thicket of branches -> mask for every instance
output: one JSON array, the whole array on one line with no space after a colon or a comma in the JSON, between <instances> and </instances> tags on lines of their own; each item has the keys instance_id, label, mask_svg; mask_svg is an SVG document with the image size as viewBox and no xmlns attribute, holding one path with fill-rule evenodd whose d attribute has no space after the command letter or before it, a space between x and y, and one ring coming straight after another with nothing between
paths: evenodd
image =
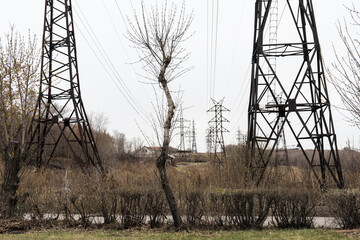
<instances>
[{"instance_id":1,"label":"thicket of branches","mask_svg":"<svg viewBox=\"0 0 360 240\"><path fill-rule=\"evenodd\" d=\"M334 51L336 56L336 60L332 65L332 70L328 71L330 79L339 94L344 105L343 109L347 111L351 116L347 118L350 122L360 127L360 94L359 96L360 88L360 43L358 30L360 29L360 13L353 7L348 9L351 18L351 22L344 20L343 22L339 21L337 25L338 33L344 46L334 46ZM344 48L346 51L341 51L336 47Z\"/></svg>"},{"instance_id":2,"label":"thicket of branches","mask_svg":"<svg viewBox=\"0 0 360 240\"><path fill-rule=\"evenodd\" d=\"M254 189L245 187L246 183L246 170L240 167L245 163L246 159L242 158L240 164L233 155L221 169L209 164L194 166L189 165L185 170L170 166L168 170L172 176L171 181L179 210L184 224L189 229L258 229L266 226L265 219L271 219L272 224L279 228L310 228L314 227L315 216L328 216L335 217L340 227L345 228L359 226L360 202L359 190L340 190L325 192L321 191L314 179L310 179L306 169L289 172L284 169L274 174L263 187ZM99 222L99 226L119 228L130 228L148 225L154 228L172 224L171 220L166 217L171 213L156 173L156 166L152 163L117 162L109 172L106 181L94 170L91 178L79 173L79 169L69 168L65 170L51 169L44 170L41 175L30 170L19 188L19 201L18 208L20 216L25 216L44 221L64 220L64 224L71 226L83 226L87 227ZM287 178L276 178L281 174ZM358 186L358 182L352 186Z\"/></svg>"},{"instance_id":3,"label":"thicket of branches","mask_svg":"<svg viewBox=\"0 0 360 240\"><path fill-rule=\"evenodd\" d=\"M40 60L36 37L29 36L27 40L20 33L16 32L15 28L12 26L10 32L5 35L5 40L0 37L0 156L4 164L4 170L2 173L2 179L0 201L1 209L0 216L3 218L9 218L14 216L17 202L17 191L20 181L20 172L27 163L30 154L26 152L28 139L27 134L35 106L37 94L37 88L39 81L39 71Z\"/></svg>"}]
</instances>

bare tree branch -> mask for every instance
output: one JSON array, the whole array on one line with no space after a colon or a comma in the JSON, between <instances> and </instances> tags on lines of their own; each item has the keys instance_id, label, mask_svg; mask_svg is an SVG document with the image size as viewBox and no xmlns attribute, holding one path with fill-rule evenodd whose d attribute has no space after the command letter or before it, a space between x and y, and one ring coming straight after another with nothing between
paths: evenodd
<instances>
[{"instance_id":1,"label":"bare tree branch","mask_svg":"<svg viewBox=\"0 0 360 240\"><path fill-rule=\"evenodd\" d=\"M338 21L337 26L337 30L345 48L345 55L340 56L337 48L333 45L334 52L337 60L332 65L332 70L328 69L329 77L332 83L339 94L344 105L344 109L350 113L351 117L348 117L348 121L360 127L360 43L356 36L360 34L355 34L350 31L348 22L344 19L343 22ZM352 20L352 27L360 27L360 14L353 5L352 8L347 8Z\"/></svg>"}]
</instances>

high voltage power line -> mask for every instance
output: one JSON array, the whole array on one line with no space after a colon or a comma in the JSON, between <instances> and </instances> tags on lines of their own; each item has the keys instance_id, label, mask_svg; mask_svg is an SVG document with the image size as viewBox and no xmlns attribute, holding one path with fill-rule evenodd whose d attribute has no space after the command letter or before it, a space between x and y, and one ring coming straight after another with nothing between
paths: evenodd
<instances>
[{"instance_id":1,"label":"high voltage power line","mask_svg":"<svg viewBox=\"0 0 360 240\"><path fill-rule=\"evenodd\" d=\"M217 60L218 38L218 34L219 12L219 0L216 0L216 5L214 0L212 0L211 5L211 9L208 0L207 3L207 67L207 71L206 75L207 79L207 97L206 101L209 108L211 100L211 98L214 98L216 85L216 78ZM211 11L211 18L209 16Z\"/></svg>"},{"instance_id":2,"label":"high voltage power line","mask_svg":"<svg viewBox=\"0 0 360 240\"><path fill-rule=\"evenodd\" d=\"M78 28L78 30L83 37L87 44L90 48L106 73L116 86L125 99L130 105L133 110L146 122L150 124L149 119L144 117L147 116L146 112L136 99L134 95L127 85L124 80L119 73L111 60L104 49L101 43L97 37L87 19L78 4L74 2L76 7L77 7L74 11L81 23L83 28L85 30L91 41L89 41L83 31L81 31L81 27L75 23Z\"/></svg>"}]
</instances>

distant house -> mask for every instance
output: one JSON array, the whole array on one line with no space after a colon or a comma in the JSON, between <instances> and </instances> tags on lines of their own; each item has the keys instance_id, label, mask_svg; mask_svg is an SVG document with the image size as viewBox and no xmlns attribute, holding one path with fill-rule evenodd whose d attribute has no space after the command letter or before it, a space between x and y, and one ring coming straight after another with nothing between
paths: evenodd
<instances>
[{"instance_id":1,"label":"distant house","mask_svg":"<svg viewBox=\"0 0 360 240\"><path fill-rule=\"evenodd\" d=\"M150 147L144 146L146 147L142 147L136 154L136 157L142 158L146 158L155 157L159 156L159 155L161 151L161 147Z\"/></svg>"},{"instance_id":2,"label":"distant house","mask_svg":"<svg viewBox=\"0 0 360 240\"><path fill-rule=\"evenodd\" d=\"M150 147L144 146L146 147L143 147L139 150L138 151L135 156L139 158L156 158L160 155L162 147ZM174 154L177 150L171 147L169 149L169 158L173 159L175 158L173 154L173 152Z\"/></svg>"}]
</instances>

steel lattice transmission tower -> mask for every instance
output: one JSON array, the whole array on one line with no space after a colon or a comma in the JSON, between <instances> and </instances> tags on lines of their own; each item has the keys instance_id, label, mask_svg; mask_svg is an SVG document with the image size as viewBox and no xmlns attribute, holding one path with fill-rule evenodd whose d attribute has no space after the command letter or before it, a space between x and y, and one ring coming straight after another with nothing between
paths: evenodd
<instances>
[{"instance_id":1,"label":"steel lattice transmission tower","mask_svg":"<svg viewBox=\"0 0 360 240\"><path fill-rule=\"evenodd\" d=\"M273 0L256 0L255 11L255 28L252 67L251 88L248 113L248 139L252 152L252 159L250 163L253 179L258 186L263 178L284 127L288 130L294 141L301 150L320 185L325 186L328 180L334 181L340 189L344 186L342 171L337 148L336 138L325 77L318 34L315 19L313 5L311 0L278 0L279 4L285 4L283 26L279 25L276 44L267 40L265 30L269 25L269 16L273 5ZM269 59L276 58L276 71L273 66ZM276 85L276 94L272 88ZM282 95L282 101L277 97ZM266 98L270 95L270 100Z\"/></svg>"},{"instance_id":2,"label":"steel lattice transmission tower","mask_svg":"<svg viewBox=\"0 0 360 240\"><path fill-rule=\"evenodd\" d=\"M46 0L43 38L40 89L39 96L32 122L32 129L30 146L37 145L37 165L49 162L51 158L56 155L56 150L60 142L65 143L71 151L73 158L82 166L89 164L100 166L101 172L103 169L99 155L81 97L74 27L72 7L71 0Z\"/></svg>"},{"instance_id":3,"label":"steel lattice transmission tower","mask_svg":"<svg viewBox=\"0 0 360 240\"><path fill-rule=\"evenodd\" d=\"M247 138L246 134L243 134L240 129L241 128L238 128L236 136L237 141L238 145L245 145L246 143L246 136Z\"/></svg>"},{"instance_id":4,"label":"steel lattice transmission tower","mask_svg":"<svg viewBox=\"0 0 360 240\"><path fill-rule=\"evenodd\" d=\"M224 140L224 133L229 131L223 126L224 124L229 122L229 120L224 117L223 114L225 112L229 112L230 110L223 106L223 103L224 99L220 100L222 101L216 102L213 98L212 100L214 105L210 110L209 108L208 112L212 112L214 113L214 117L209 121L209 123L212 128L210 127L210 133L212 142L211 147L212 145L212 152L214 155L215 161L222 163L225 158L226 158L226 154Z\"/></svg>"},{"instance_id":5,"label":"steel lattice transmission tower","mask_svg":"<svg viewBox=\"0 0 360 240\"><path fill-rule=\"evenodd\" d=\"M214 128L213 126L209 124L208 130L207 128L206 131L206 137L205 141L206 139L207 153L210 155L214 150L214 145L213 147L214 139Z\"/></svg>"},{"instance_id":6,"label":"steel lattice transmission tower","mask_svg":"<svg viewBox=\"0 0 360 240\"><path fill-rule=\"evenodd\" d=\"M195 121L193 119L190 131L191 148L191 150L192 153L197 153L197 149L196 136Z\"/></svg>"},{"instance_id":7,"label":"steel lattice transmission tower","mask_svg":"<svg viewBox=\"0 0 360 240\"><path fill-rule=\"evenodd\" d=\"M186 152L185 139L185 127L184 123L187 122L189 122L189 120L184 119L183 114L183 109L181 108L180 110L179 117L178 121L180 126L179 125L180 130L179 137L180 135L180 140L178 148L178 152L184 157L187 151Z\"/></svg>"}]
</instances>

